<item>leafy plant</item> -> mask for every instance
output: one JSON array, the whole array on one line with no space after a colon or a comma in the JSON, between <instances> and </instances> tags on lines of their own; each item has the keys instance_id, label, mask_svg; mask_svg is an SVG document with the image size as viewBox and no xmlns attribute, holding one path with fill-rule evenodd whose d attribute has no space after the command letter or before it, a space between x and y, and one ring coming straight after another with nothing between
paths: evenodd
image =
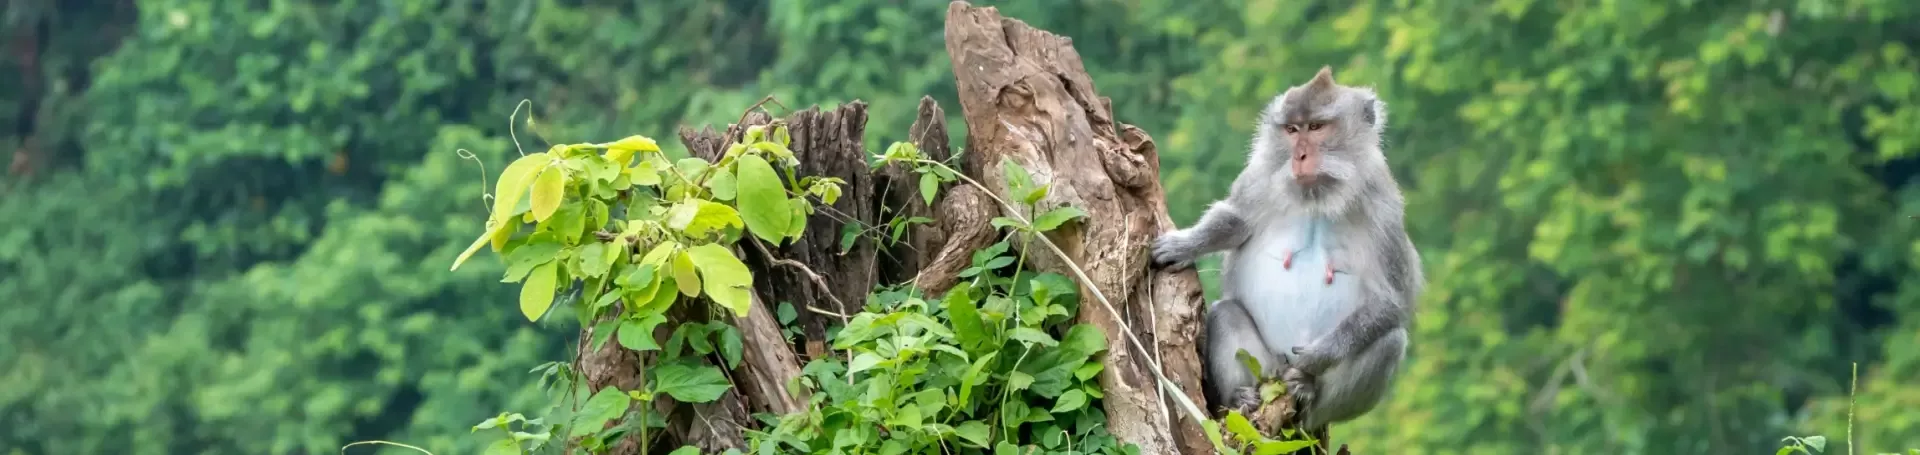
<instances>
[{"instance_id":1,"label":"leafy plant","mask_svg":"<svg viewBox=\"0 0 1920 455\"><path fill-rule=\"evenodd\" d=\"M650 403L664 396L686 403L714 402L732 385L721 368L736 368L744 350L738 329L720 320L675 323L664 346L653 335L676 305L694 305L695 314L745 316L750 308L752 273L732 250L738 242L764 241L777 244L799 237L813 208L808 195L830 204L840 196L840 180L797 176L787 128L778 122L748 130L744 142L733 144L716 163L691 157L671 161L648 136L632 136L611 143L555 145L544 153L527 154L506 166L498 180L484 232L452 263L455 269L485 246L502 255L508 266L502 282L521 282L518 310L531 321L550 313L559 294L580 294L572 309L581 326L594 325L593 349L613 339L624 348L646 353L644 384L633 390L602 387L562 421L549 422L506 413L475 426L474 431L499 428L508 436L489 447L490 453L517 453L546 447L550 439L579 437L583 448L594 452L631 431L639 431L644 450L648 431L665 427L664 419L650 412ZM574 397L585 395L566 364L555 363L541 367Z\"/></svg>"}]
</instances>

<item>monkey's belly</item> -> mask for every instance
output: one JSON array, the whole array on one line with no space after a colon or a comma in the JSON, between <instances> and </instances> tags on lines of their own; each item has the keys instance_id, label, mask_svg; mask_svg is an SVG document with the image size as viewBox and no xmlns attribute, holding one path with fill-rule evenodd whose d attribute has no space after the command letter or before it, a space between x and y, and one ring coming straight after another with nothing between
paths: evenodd
<instances>
[{"instance_id":1,"label":"monkey's belly","mask_svg":"<svg viewBox=\"0 0 1920 455\"><path fill-rule=\"evenodd\" d=\"M1336 274L1332 285L1326 282L1331 237L1324 222L1258 233L1227 259L1223 283L1227 296L1239 299L1247 309L1269 348L1276 353L1285 353L1295 346L1303 346L1333 330L1352 309L1359 292L1359 279L1343 272ZM1293 254L1290 268L1285 264L1288 252Z\"/></svg>"}]
</instances>

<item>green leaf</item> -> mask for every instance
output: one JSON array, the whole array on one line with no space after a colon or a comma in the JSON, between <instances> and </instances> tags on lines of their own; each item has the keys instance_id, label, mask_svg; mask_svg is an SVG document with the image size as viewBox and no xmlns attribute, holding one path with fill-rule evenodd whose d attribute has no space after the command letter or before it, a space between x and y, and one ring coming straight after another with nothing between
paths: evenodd
<instances>
[{"instance_id":1,"label":"green leaf","mask_svg":"<svg viewBox=\"0 0 1920 455\"><path fill-rule=\"evenodd\" d=\"M619 418L625 414L631 405L631 398L624 392L615 387L609 386L602 388L591 396L576 414L573 423L573 427L570 432L572 436L581 436L593 434L599 432L606 423Z\"/></svg>"},{"instance_id":2,"label":"green leaf","mask_svg":"<svg viewBox=\"0 0 1920 455\"><path fill-rule=\"evenodd\" d=\"M653 186L661 184L662 180L660 174L662 167L659 162L652 159L642 159L639 163L629 169L628 173L634 185L647 186Z\"/></svg>"},{"instance_id":3,"label":"green leaf","mask_svg":"<svg viewBox=\"0 0 1920 455\"><path fill-rule=\"evenodd\" d=\"M673 255L670 270L681 294L691 298L700 295L700 280L695 271L694 263L686 252L682 252Z\"/></svg>"},{"instance_id":4,"label":"green leaf","mask_svg":"<svg viewBox=\"0 0 1920 455\"><path fill-rule=\"evenodd\" d=\"M1103 362L1096 360L1084 363L1074 370L1074 377L1079 380L1083 381L1087 381L1091 379L1101 371L1103 370L1104 366Z\"/></svg>"},{"instance_id":5,"label":"green leaf","mask_svg":"<svg viewBox=\"0 0 1920 455\"><path fill-rule=\"evenodd\" d=\"M1314 445L1317 441L1307 440L1298 440L1280 441L1265 440L1254 443L1256 455L1275 455L1291 453L1296 453L1300 450Z\"/></svg>"},{"instance_id":6,"label":"green leaf","mask_svg":"<svg viewBox=\"0 0 1920 455\"><path fill-rule=\"evenodd\" d=\"M939 182L937 176L929 173L920 175L919 184L919 188L924 201L930 207L933 203L938 187Z\"/></svg>"},{"instance_id":7,"label":"green leaf","mask_svg":"<svg viewBox=\"0 0 1920 455\"><path fill-rule=\"evenodd\" d=\"M753 277L750 270L728 249L719 245L710 243L689 248L686 253L693 265L704 278L705 291L709 298L722 307L731 310L736 317L745 317L750 309L752 300L751 289Z\"/></svg>"},{"instance_id":8,"label":"green leaf","mask_svg":"<svg viewBox=\"0 0 1920 455\"><path fill-rule=\"evenodd\" d=\"M993 359L997 356L999 352L991 352L975 360L961 380L961 387L957 397L959 406L964 407L970 405L971 391L976 384L984 382L987 378L983 376L983 372L990 366Z\"/></svg>"},{"instance_id":9,"label":"green leaf","mask_svg":"<svg viewBox=\"0 0 1920 455\"><path fill-rule=\"evenodd\" d=\"M683 230L687 235L697 237L704 236L711 232L729 228L743 227L742 220L735 209L726 205L704 200L697 200L689 205L697 207L692 216L682 224L669 226ZM671 221L681 221L677 218Z\"/></svg>"},{"instance_id":10,"label":"green leaf","mask_svg":"<svg viewBox=\"0 0 1920 455\"><path fill-rule=\"evenodd\" d=\"M616 257L611 257L607 254L609 245L598 242L593 242L581 248L579 255L582 261L579 272L586 277L597 278L605 275L611 268Z\"/></svg>"},{"instance_id":11,"label":"green leaf","mask_svg":"<svg viewBox=\"0 0 1920 455\"><path fill-rule=\"evenodd\" d=\"M1045 213L1035 218L1034 223L1035 230L1044 231L1050 231L1071 220L1088 216L1085 212L1078 208L1073 206L1064 206Z\"/></svg>"},{"instance_id":12,"label":"green leaf","mask_svg":"<svg viewBox=\"0 0 1920 455\"><path fill-rule=\"evenodd\" d=\"M1009 374L1008 387L1014 390L1025 390L1031 386L1035 379L1032 375L1018 371L1014 371Z\"/></svg>"},{"instance_id":13,"label":"green leaf","mask_svg":"<svg viewBox=\"0 0 1920 455\"><path fill-rule=\"evenodd\" d=\"M1238 412L1230 412L1228 416L1223 419L1227 430L1236 436L1240 441L1257 441L1265 438L1260 434L1246 417Z\"/></svg>"},{"instance_id":14,"label":"green leaf","mask_svg":"<svg viewBox=\"0 0 1920 455\"><path fill-rule=\"evenodd\" d=\"M721 371L711 366L691 366L684 364L674 363L663 365L654 369L654 391L668 395L681 402L692 403L710 402L719 398L731 385Z\"/></svg>"},{"instance_id":15,"label":"green leaf","mask_svg":"<svg viewBox=\"0 0 1920 455\"><path fill-rule=\"evenodd\" d=\"M848 372L849 376L875 367L884 361L884 358L876 354L869 352L857 354L849 363Z\"/></svg>"},{"instance_id":16,"label":"green leaf","mask_svg":"<svg viewBox=\"0 0 1920 455\"><path fill-rule=\"evenodd\" d=\"M1824 452L1827 441L1824 436L1815 435L1802 438L1802 440L1805 444L1813 447L1817 452Z\"/></svg>"},{"instance_id":17,"label":"green leaf","mask_svg":"<svg viewBox=\"0 0 1920 455\"><path fill-rule=\"evenodd\" d=\"M1009 195L1021 194L1023 195L1029 193L1033 185L1029 172L1010 157L1003 157L1000 164L1009 189Z\"/></svg>"},{"instance_id":18,"label":"green leaf","mask_svg":"<svg viewBox=\"0 0 1920 455\"><path fill-rule=\"evenodd\" d=\"M963 423L955 428L955 434L962 439L976 447L984 448L988 446L990 434L990 427L981 421L973 420Z\"/></svg>"},{"instance_id":19,"label":"green leaf","mask_svg":"<svg viewBox=\"0 0 1920 455\"><path fill-rule=\"evenodd\" d=\"M501 439L489 444L483 453L485 455L521 455L521 448L518 442L512 439Z\"/></svg>"},{"instance_id":20,"label":"green leaf","mask_svg":"<svg viewBox=\"0 0 1920 455\"><path fill-rule=\"evenodd\" d=\"M697 447L689 445L685 445L667 454L670 455L701 455L700 451Z\"/></svg>"},{"instance_id":21,"label":"green leaf","mask_svg":"<svg viewBox=\"0 0 1920 455\"><path fill-rule=\"evenodd\" d=\"M631 152L658 152L660 149L656 141L650 138L639 135L633 135L622 139L613 143L608 146L608 150L617 150Z\"/></svg>"},{"instance_id":22,"label":"green leaf","mask_svg":"<svg viewBox=\"0 0 1920 455\"><path fill-rule=\"evenodd\" d=\"M954 285L941 300L948 313L956 338L961 347L969 352L977 352L989 344L990 336L971 295L972 283L963 281Z\"/></svg>"},{"instance_id":23,"label":"green leaf","mask_svg":"<svg viewBox=\"0 0 1920 455\"><path fill-rule=\"evenodd\" d=\"M1087 403L1088 399L1085 393L1079 390L1069 390L1059 397L1051 411L1056 414L1070 412L1079 409Z\"/></svg>"},{"instance_id":24,"label":"green leaf","mask_svg":"<svg viewBox=\"0 0 1920 455\"><path fill-rule=\"evenodd\" d=\"M560 207L565 190L565 182L564 169L560 167L549 166L535 179L532 189L531 197L532 207L531 211L535 221L546 221Z\"/></svg>"},{"instance_id":25,"label":"green leaf","mask_svg":"<svg viewBox=\"0 0 1920 455\"><path fill-rule=\"evenodd\" d=\"M519 298L519 305L523 315L531 321L538 321L539 317L547 312L554 300L557 283L557 261L545 263L533 269L523 284Z\"/></svg>"},{"instance_id":26,"label":"green leaf","mask_svg":"<svg viewBox=\"0 0 1920 455\"><path fill-rule=\"evenodd\" d=\"M1252 375L1254 378L1259 379L1264 377L1264 370L1257 359L1244 349L1240 349L1235 351L1235 356Z\"/></svg>"},{"instance_id":27,"label":"green leaf","mask_svg":"<svg viewBox=\"0 0 1920 455\"><path fill-rule=\"evenodd\" d=\"M736 197L737 181L734 173L724 169L720 169L705 182L705 186L711 190L715 200L727 201L732 200Z\"/></svg>"},{"instance_id":28,"label":"green leaf","mask_svg":"<svg viewBox=\"0 0 1920 455\"><path fill-rule=\"evenodd\" d=\"M488 220L498 219L503 220L513 212L514 208L532 185L535 177L543 173L553 161L553 157L545 153L536 153L523 156L507 166L503 171L496 185L492 212Z\"/></svg>"},{"instance_id":29,"label":"green leaf","mask_svg":"<svg viewBox=\"0 0 1920 455\"><path fill-rule=\"evenodd\" d=\"M777 246L786 235L793 218L788 197L780 179L767 161L755 155L743 155L738 161L737 204L748 229L758 237Z\"/></svg>"},{"instance_id":30,"label":"green leaf","mask_svg":"<svg viewBox=\"0 0 1920 455\"><path fill-rule=\"evenodd\" d=\"M1057 341L1043 331L1029 327L1019 327L1012 330L1009 338L1030 344L1034 344L1051 347L1057 345Z\"/></svg>"},{"instance_id":31,"label":"green leaf","mask_svg":"<svg viewBox=\"0 0 1920 455\"><path fill-rule=\"evenodd\" d=\"M718 343L718 349L728 369L737 368L743 354L743 339L738 329L730 325L722 325L716 332L719 338Z\"/></svg>"},{"instance_id":32,"label":"green leaf","mask_svg":"<svg viewBox=\"0 0 1920 455\"><path fill-rule=\"evenodd\" d=\"M550 235L537 235L530 238L527 243L521 245L508 252L505 257L508 266L502 282L517 282L523 279L537 266L559 259L563 245Z\"/></svg>"},{"instance_id":33,"label":"green leaf","mask_svg":"<svg viewBox=\"0 0 1920 455\"><path fill-rule=\"evenodd\" d=\"M653 335L655 328L666 321L664 315L654 314L635 319L625 319L618 328L618 342L625 348L636 351L647 351L660 349Z\"/></svg>"}]
</instances>

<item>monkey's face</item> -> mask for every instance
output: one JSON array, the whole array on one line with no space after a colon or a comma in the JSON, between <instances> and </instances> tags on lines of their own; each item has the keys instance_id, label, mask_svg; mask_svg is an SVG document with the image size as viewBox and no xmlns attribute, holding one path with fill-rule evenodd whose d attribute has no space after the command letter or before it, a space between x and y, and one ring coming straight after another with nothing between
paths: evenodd
<instances>
[{"instance_id":1,"label":"monkey's face","mask_svg":"<svg viewBox=\"0 0 1920 455\"><path fill-rule=\"evenodd\" d=\"M1262 126L1262 139L1271 159L1284 159L1287 179L1311 195L1357 178L1362 164L1379 153L1380 130L1377 99L1367 90L1341 86L1334 83L1329 69L1324 69L1311 82L1291 88L1273 101L1268 108Z\"/></svg>"}]
</instances>

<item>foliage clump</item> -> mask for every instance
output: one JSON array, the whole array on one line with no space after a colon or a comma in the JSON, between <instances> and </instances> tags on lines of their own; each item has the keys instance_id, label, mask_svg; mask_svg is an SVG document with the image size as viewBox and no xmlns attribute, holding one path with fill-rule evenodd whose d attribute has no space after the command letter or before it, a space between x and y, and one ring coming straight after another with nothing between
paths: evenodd
<instances>
[{"instance_id":1,"label":"foliage clump","mask_svg":"<svg viewBox=\"0 0 1920 455\"><path fill-rule=\"evenodd\" d=\"M751 242L781 243L800 237L817 202L831 204L840 196L840 179L798 175L786 125L754 126L715 163L696 158L669 159L651 138L636 135L612 143L555 145L545 152L523 155L500 172L484 231L452 263L455 269L485 247L502 255L508 266L502 281L520 283L519 311L531 321L554 311L559 296L582 326L593 326L592 350L611 342L643 354L645 384L633 390L587 390L572 365L556 361L535 369L562 397L541 417L505 412L473 427L502 434L487 450L502 454L560 450L577 437L577 448L595 454L635 431L646 446L668 423L649 404L665 396L682 403L714 402L733 386L726 372L738 366L743 348L740 333L724 316L745 316L754 304L751 272L734 251ZM805 413L757 416L765 428L748 432L751 453L962 453L1138 454L1137 446L1122 445L1106 432L1098 380L1107 339L1096 325L1073 323L1080 305L1078 284L1063 275L1027 270L1026 248L1012 248L1085 213L1070 206L1035 215L1032 205L1047 189L1020 178L1029 216L993 220L1016 234L975 253L961 283L934 300L905 283L876 289L864 309L829 334L833 348L846 354L811 360L793 385L814 391ZM922 196L931 199L939 183L957 178L952 167L923 159L911 144L898 143L876 158L876 166L900 162L922 174ZM781 302L778 314L783 323L793 320L792 306ZM914 219L888 222L893 238ZM1025 177L1025 170L1007 162L1004 171ZM654 332L669 326L667 342L657 342ZM696 453L689 445L674 453Z\"/></svg>"}]
</instances>

